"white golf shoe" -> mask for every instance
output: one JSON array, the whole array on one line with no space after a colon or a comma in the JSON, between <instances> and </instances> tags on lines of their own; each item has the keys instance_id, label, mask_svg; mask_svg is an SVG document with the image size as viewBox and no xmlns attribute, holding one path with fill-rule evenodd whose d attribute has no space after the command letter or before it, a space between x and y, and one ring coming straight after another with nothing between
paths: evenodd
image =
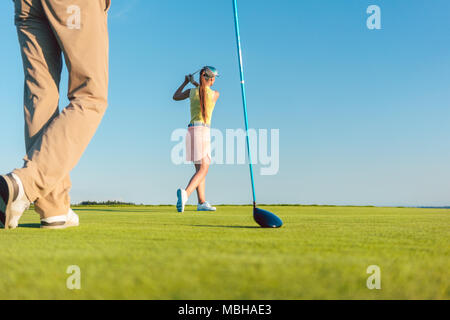
<instances>
[{"instance_id":1,"label":"white golf shoe","mask_svg":"<svg viewBox=\"0 0 450 320\"><path fill-rule=\"evenodd\" d=\"M50 217L48 218L41 219L41 228L46 229L64 229L70 227L74 227L79 226L79 218L77 214L71 209L69 207L69 211L66 215Z\"/></svg>"},{"instance_id":2,"label":"white golf shoe","mask_svg":"<svg viewBox=\"0 0 450 320\"><path fill-rule=\"evenodd\" d=\"M185 206L188 200L187 192L183 189L178 189L177 192L177 205L176 205L178 213L179 212L184 212Z\"/></svg>"},{"instance_id":3,"label":"white golf shoe","mask_svg":"<svg viewBox=\"0 0 450 320\"><path fill-rule=\"evenodd\" d=\"M14 173L10 173L10 174L3 178L6 179L10 179L9 181L13 187L15 195L15 200L12 201L9 208L9 215L8 219L6 219L4 227L7 229L14 229L18 227L19 221L23 214L25 210L29 208L31 204L26 195L24 189L21 179Z\"/></svg>"},{"instance_id":4,"label":"white golf shoe","mask_svg":"<svg viewBox=\"0 0 450 320\"><path fill-rule=\"evenodd\" d=\"M197 211L216 211L216 208L211 206L208 202L205 202L201 204L198 204L197 209Z\"/></svg>"}]
</instances>

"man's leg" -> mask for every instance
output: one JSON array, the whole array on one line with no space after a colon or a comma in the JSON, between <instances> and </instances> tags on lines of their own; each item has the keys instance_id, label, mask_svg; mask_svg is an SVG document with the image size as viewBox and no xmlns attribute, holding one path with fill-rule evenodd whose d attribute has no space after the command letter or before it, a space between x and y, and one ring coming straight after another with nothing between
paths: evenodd
<instances>
[{"instance_id":1,"label":"man's leg","mask_svg":"<svg viewBox=\"0 0 450 320\"><path fill-rule=\"evenodd\" d=\"M25 143L27 155L25 161L31 156L33 147L47 129L49 125L59 114L59 87L62 64L61 50L46 17L40 2L36 1L16 0L15 5L15 18L25 74L24 93ZM58 212L62 215L68 212L70 201L69 195L70 185L70 178L68 174L49 194L44 197L35 199L35 209L43 218L45 212Z\"/></svg>"},{"instance_id":2,"label":"man's leg","mask_svg":"<svg viewBox=\"0 0 450 320\"><path fill-rule=\"evenodd\" d=\"M109 0L78 0L75 6L73 1L67 0L40 0L46 18L58 43L64 54L69 73L69 89L68 96L70 103L61 113L56 115L46 128L41 136L36 140L25 158L25 167L14 171L22 180L27 195L30 201L45 198L61 184L67 189L71 187L67 180L70 172L78 162L100 123L107 106L108 68L108 46L107 15L106 10ZM45 217L59 216L63 213L55 208L45 209Z\"/></svg>"}]
</instances>

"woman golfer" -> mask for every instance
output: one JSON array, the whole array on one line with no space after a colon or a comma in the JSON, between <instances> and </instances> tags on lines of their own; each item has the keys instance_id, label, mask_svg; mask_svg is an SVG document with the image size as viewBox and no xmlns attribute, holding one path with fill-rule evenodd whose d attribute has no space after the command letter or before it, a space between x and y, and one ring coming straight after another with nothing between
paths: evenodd
<instances>
[{"instance_id":1,"label":"woman golfer","mask_svg":"<svg viewBox=\"0 0 450 320\"><path fill-rule=\"evenodd\" d=\"M194 82L192 75L186 76L182 85L178 88L173 97L174 100L179 101L189 98L190 104L191 120L188 126L188 131L186 137L186 160L194 163L196 172L190 180L186 189L177 189L177 208L178 212L184 212L185 205L190 195L196 190L198 198L197 211L214 211L217 209L211 206L205 199L205 180L209 167L211 159L210 136L210 126L213 110L219 97L219 92L211 89L219 72L213 67L207 66L201 69L199 79L199 83ZM185 87L190 82L197 87L183 91Z\"/></svg>"}]
</instances>

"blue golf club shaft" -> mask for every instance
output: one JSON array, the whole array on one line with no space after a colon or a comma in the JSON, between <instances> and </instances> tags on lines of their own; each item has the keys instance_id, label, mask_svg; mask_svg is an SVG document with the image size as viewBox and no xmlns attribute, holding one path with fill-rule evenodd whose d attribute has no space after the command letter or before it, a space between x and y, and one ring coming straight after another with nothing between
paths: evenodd
<instances>
[{"instance_id":1,"label":"blue golf club shaft","mask_svg":"<svg viewBox=\"0 0 450 320\"><path fill-rule=\"evenodd\" d=\"M254 180L251 153L249 141L248 126L247 104L246 97L245 84L243 67L242 58L242 51L240 37L239 19L238 16L237 0L233 0L234 17L236 38L238 55L240 76L241 84L241 89L243 105L244 115L246 134L246 142L249 161L249 166L251 179L253 199L253 205L255 206L256 202Z\"/></svg>"}]
</instances>

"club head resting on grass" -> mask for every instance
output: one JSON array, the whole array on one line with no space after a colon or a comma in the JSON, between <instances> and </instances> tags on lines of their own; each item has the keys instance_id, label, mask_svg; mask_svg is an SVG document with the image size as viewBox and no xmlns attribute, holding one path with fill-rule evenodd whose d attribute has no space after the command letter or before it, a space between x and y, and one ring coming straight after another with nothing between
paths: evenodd
<instances>
[{"instance_id":1,"label":"club head resting on grass","mask_svg":"<svg viewBox=\"0 0 450 320\"><path fill-rule=\"evenodd\" d=\"M272 213L266 210L260 209L255 206L254 205L253 212L254 219L261 227L266 228L278 228L282 226L283 224L282 220L279 217Z\"/></svg>"}]
</instances>

